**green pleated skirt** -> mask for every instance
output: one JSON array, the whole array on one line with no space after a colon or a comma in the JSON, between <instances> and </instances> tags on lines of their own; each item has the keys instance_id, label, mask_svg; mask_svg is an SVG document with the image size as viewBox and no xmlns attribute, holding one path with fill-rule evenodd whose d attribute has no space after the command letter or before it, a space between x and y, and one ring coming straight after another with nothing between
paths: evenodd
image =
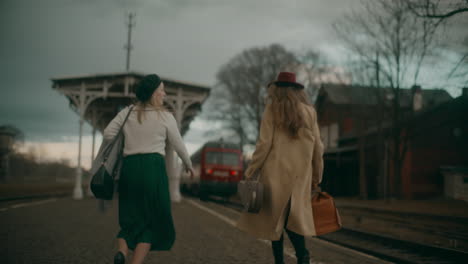
<instances>
[{"instance_id":1,"label":"green pleated skirt","mask_svg":"<svg viewBox=\"0 0 468 264\"><path fill-rule=\"evenodd\" d=\"M117 238L121 238L125 239L129 248L134 250L138 243L151 243L151 251L170 250L174 243L175 239L175 231L172 218L168 179L165 166L164 156L158 153L149 153L147 154L137 154L124 157L118 188L119 198L119 222L121 230L117 233Z\"/></svg>"}]
</instances>

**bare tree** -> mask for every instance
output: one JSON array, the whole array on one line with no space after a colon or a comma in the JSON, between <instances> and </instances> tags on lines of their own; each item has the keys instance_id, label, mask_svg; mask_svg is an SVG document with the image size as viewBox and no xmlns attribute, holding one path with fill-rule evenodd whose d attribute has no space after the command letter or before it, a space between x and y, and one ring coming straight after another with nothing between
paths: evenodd
<instances>
[{"instance_id":1,"label":"bare tree","mask_svg":"<svg viewBox=\"0 0 468 264\"><path fill-rule=\"evenodd\" d=\"M437 24L428 22L417 17L408 9L405 0L388 1L384 0L368 0L362 2L362 11L352 11L333 25L339 37L352 53L352 58L361 69L361 79L367 79L367 84L379 87L388 87L391 94L383 96L379 94L379 98L386 101L389 95L391 104L392 142L392 159L394 166L395 191L394 196L401 197L401 173L407 147L407 138L402 138L402 130L401 123L403 116L401 108L401 90L405 85L417 83L421 66L434 48Z\"/></svg>"},{"instance_id":2,"label":"bare tree","mask_svg":"<svg viewBox=\"0 0 468 264\"><path fill-rule=\"evenodd\" d=\"M265 103L266 85L277 77L278 72L292 69L292 67L298 64L298 60L295 54L287 50L282 46L278 44L274 44L266 47L256 47L248 49L237 55L220 68L217 74L217 84L212 94L213 100L212 107L216 108L216 111L210 111L209 119L222 121L225 125L225 128L235 132L239 138L241 146L248 144L254 144L256 140Z\"/></svg>"},{"instance_id":3,"label":"bare tree","mask_svg":"<svg viewBox=\"0 0 468 264\"><path fill-rule=\"evenodd\" d=\"M304 52L296 55L300 63L294 67L294 71L297 73L297 77L305 86L311 102L314 102L318 93L322 83L350 83L351 79L348 73L347 73L342 69L329 64L328 58L316 51L312 50L308 50Z\"/></svg>"},{"instance_id":4,"label":"bare tree","mask_svg":"<svg viewBox=\"0 0 468 264\"><path fill-rule=\"evenodd\" d=\"M456 16L461 16L462 13L468 13L468 0L404 0L409 10L418 17L423 18L427 23L431 23L438 25ZM457 78L462 80L462 86L468 85L468 37L465 37L461 42L462 50L457 52L461 55L459 60L455 63L455 65L448 75L448 78Z\"/></svg>"},{"instance_id":5,"label":"bare tree","mask_svg":"<svg viewBox=\"0 0 468 264\"><path fill-rule=\"evenodd\" d=\"M461 83L463 87L468 87L468 35L467 38L466 36L461 44L463 50L459 53L461 53L461 57L450 72L448 76L448 78L455 78L460 79L462 83Z\"/></svg>"},{"instance_id":6,"label":"bare tree","mask_svg":"<svg viewBox=\"0 0 468 264\"><path fill-rule=\"evenodd\" d=\"M250 48L237 55L220 68L217 74L217 84L211 95L211 104L207 107L208 119L222 121L225 129L233 132L239 138L241 147L247 144L255 144L260 126L262 114L264 110L267 84L275 79L280 71L291 71L297 74L298 81L304 84L306 91L310 96L311 101L315 98L321 79L321 75L326 73L330 75L332 71L324 67L318 66L323 64L326 59L315 51L308 51L300 55L287 50L279 44L273 44L268 46Z\"/></svg>"},{"instance_id":7,"label":"bare tree","mask_svg":"<svg viewBox=\"0 0 468 264\"><path fill-rule=\"evenodd\" d=\"M375 55L367 60L360 60L360 58L354 58L347 63L347 68L352 77L352 83L359 86L370 87L375 88L370 90L365 88L358 89L358 96L362 98L366 101L374 104L371 112L367 105L357 106L356 110L359 114L359 118L356 122L357 141L359 153L360 196L362 199L367 199L369 194L367 188L367 174L370 172L366 172L368 142L367 137L367 132L370 126L376 128L376 140L375 144L376 152L376 164L377 170L376 175L379 179L385 179L384 160L384 135L383 130L384 122L390 118L391 110L387 96L388 89L382 88L380 77L380 57L378 51ZM384 180L382 186L385 198L387 197L386 180Z\"/></svg>"},{"instance_id":8,"label":"bare tree","mask_svg":"<svg viewBox=\"0 0 468 264\"><path fill-rule=\"evenodd\" d=\"M250 120L243 110L240 104L233 104L229 91L218 86L211 93L210 98L206 105L206 109L203 113L206 119L217 122L221 122L222 126L222 130L212 130L205 132L205 136L228 138L237 137L239 140L239 145L242 147L247 144L252 144L255 140L254 136L256 132L256 127Z\"/></svg>"},{"instance_id":9,"label":"bare tree","mask_svg":"<svg viewBox=\"0 0 468 264\"><path fill-rule=\"evenodd\" d=\"M440 19L441 20L446 19L465 12L468 12L468 0L409 0L405 0L408 7L413 13L420 17Z\"/></svg>"}]
</instances>

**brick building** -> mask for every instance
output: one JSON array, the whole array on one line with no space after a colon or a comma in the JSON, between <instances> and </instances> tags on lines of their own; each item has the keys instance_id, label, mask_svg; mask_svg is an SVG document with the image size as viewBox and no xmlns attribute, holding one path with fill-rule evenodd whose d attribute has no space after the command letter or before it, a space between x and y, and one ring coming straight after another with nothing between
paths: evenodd
<instances>
[{"instance_id":1,"label":"brick building","mask_svg":"<svg viewBox=\"0 0 468 264\"><path fill-rule=\"evenodd\" d=\"M363 198L383 198L394 192L392 162L389 152L391 145L391 129L390 116L392 93L390 89L378 89L370 87L329 84L322 87L317 98L316 105L322 137L326 147L324 158L326 167L323 185L326 190L337 196L359 196ZM445 90L424 90L414 86L412 89L402 89L400 94L404 131L408 136L407 146L401 182L401 190L402 198L416 198L437 195L443 190L438 167L446 165L462 165L467 155L458 149L458 145L466 144L466 141L460 142L450 137L447 131L455 129L451 134L468 133L467 128L461 125L467 118L462 114L466 99L465 95L454 100ZM443 136L447 141L436 139Z\"/></svg>"}]
</instances>

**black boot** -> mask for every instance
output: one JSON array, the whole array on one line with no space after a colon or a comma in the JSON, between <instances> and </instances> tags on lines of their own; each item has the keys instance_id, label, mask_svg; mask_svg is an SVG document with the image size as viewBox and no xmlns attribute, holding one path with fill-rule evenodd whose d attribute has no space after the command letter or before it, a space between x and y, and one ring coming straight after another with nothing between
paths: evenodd
<instances>
[{"instance_id":1,"label":"black boot","mask_svg":"<svg viewBox=\"0 0 468 264\"><path fill-rule=\"evenodd\" d=\"M114 264L125 264L125 255L120 251L118 251L115 256L114 259Z\"/></svg>"},{"instance_id":2,"label":"black boot","mask_svg":"<svg viewBox=\"0 0 468 264\"><path fill-rule=\"evenodd\" d=\"M305 237L296 233L286 229L286 231L295 249L296 253L297 260L297 264L309 264L310 262L310 258L309 253L305 245Z\"/></svg>"},{"instance_id":3,"label":"black boot","mask_svg":"<svg viewBox=\"0 0 468 264\"><path fill-rule=\"evenodd\" d=\"M310 264L310 258L309 253L306 249L305 253L304 253L301 255L300 256L296 255L297 257L297 264Z\"/></svg>"},{"instance_id":4,"label":"black boot","mask_svg":"<svg viewBox=\"0 0 468 264\"><path fill-rule=\"evenodd\" d=\"M272 241L272 245L273 253L275 261L275 264L284 264L283 245L283 236L282 234L280 240L276 241Z\"/></svg>"}]
</instances>

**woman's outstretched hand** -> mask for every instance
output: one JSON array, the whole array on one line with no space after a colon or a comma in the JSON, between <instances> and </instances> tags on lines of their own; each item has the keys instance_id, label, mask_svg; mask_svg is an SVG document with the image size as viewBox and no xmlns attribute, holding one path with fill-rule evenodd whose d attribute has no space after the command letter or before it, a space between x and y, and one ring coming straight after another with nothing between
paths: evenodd
<instances>
[{"instance_id":1,"label":"woman's outstretched hand","mask_svg":"<svg viewBox=\"0 0 468 264\"><path fill-rule=\"evenodd\" d=\"M189 173L191 178L193 178L195 173L193 168L188 168L186 167L185 169L186 173Z\"/></svg>"}]
</instances>

